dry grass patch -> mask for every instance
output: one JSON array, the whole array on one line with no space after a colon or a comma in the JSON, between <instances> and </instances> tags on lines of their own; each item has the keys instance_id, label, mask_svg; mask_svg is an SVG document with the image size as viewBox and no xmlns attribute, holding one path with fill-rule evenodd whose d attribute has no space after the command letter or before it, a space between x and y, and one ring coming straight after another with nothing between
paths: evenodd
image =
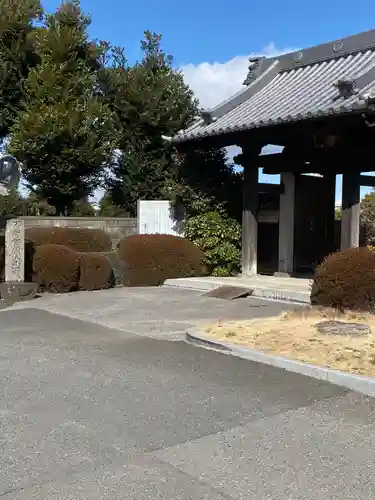
<instances>
[{"instance_id":1,"label":"dry grass patch","mask_svg":"<svg viewBox=\"0 0 375 500\"><path fill-rule=\"evenodd\" d=\"M375 376L375 315L363 313L350 312L342 313L332 310L312 308L293 311L285 313L277 317L263 318L247 321L220 322L207 328L205 333L216 340L248 347L287 358L335 369L363 375ZM371 329L371 333L365 336L353 337L346 335L335 335L318 333L314 325L323 320L337 320L346 322L367 324Z\"/></svg>"}]
</instances>

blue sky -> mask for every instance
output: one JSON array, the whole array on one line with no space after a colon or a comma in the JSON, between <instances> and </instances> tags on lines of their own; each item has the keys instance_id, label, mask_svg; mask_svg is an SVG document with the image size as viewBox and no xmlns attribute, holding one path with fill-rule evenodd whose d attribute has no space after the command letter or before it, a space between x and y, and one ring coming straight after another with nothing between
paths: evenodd
<instances>
[{"instance_id":1,"label":"blue sky","mask_svg":"<svg viewBox=\"0 0 375 500\"><path fill-rule=\"evenodd\" d=\"M139 39L147 28L163 34L166 47L174 54L177 64L182 64L220 61L224 62L238 55L246 55L251 52L260 51L272 41L280 48L309 46L371 28L375 13L375 4L369 0L362 0L356 3L351 0L315 0L311 2L292 0L270 0L266 1L242 0L191 0L187 3L168 0L145 0L141 1L117 0L81 0L81 4L86 11L91 13L93 18L92 33L96 37L105 39L125 47L130 58L136 58L138 54ZM44 5L47 10L54 9L60 2L55 0L45 0Z\"/></svg>"},{"instance_id":2,"label":"blue sky","mask_svg":"<svg viewBox=\"0 0 375 500\"><path fill-rule=\"evenodd\" d=\"M183 70L186 80L196 93L204 107L211 107L238 90L246 74L248 55L253 54L273 55L288 50L306 47L328 41L373 28L372 22L375 18L375 2L368 0L357 2L350 0L315 0L310 2L293 0L270 0L266 1L248 0L191 0L187 3L169 0L145 0L141 1L117 0L80 0L83 9L92 15L91 35L96 38L107 40L113 44L123 46L130 62L139 58L139 43L146 29L162 33L165 49L174 56L175 64ZM60 0L44 0L43 4L46 10L54 10L59 4ZM275 177L267 178L262 177L262 181L275 181ZM339 185L336 199L341 198Z\"/></svg>"}]
</instances>

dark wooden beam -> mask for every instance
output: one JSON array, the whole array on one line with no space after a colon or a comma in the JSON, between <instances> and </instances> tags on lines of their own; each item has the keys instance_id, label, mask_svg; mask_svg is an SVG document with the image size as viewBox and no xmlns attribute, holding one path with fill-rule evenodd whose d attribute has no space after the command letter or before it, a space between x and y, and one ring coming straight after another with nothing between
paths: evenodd
<instances>
[{"instance_id":1,"label":"dark wooden beam","mask_svg":"<svg viewBox=\"0 0 375 500\"><path fill-rule=\"evenodd\" d=\"M375 187L375 176L363 175L361 175L360 178L360 185L366 187Z\"/></svg>"},{"instance_id":2,"label":"dark wooden beam","mask_svg":"<svg viewBox=\"0 0 375 500\"><path fill-rule=\"evenodd\" d=\"M243 174L243 203L242 226L242 272L244 275L257 274L257 249L258 227L257 217L258 205L258 168L256 165L256 159L261 151L262 145L258 144L253 144L252 146L242 145L242 152L237 159L244 169Z\"/></svg>"},{"instance_id":3,"label":"dark wooden beam","mask_svg":"<svg viewBox=\"0 0 375 500\"><path fill-rule=\"evenodd\" d=\"M258 186L258 193L277 194L283 194L285 189L284 188L283 184L277 184L263 183L259 183Z\"/></svg>"},{"instance_id":4,"label":"dark wooden beam","mask_svg":"<svg viewBox=\"0 0 375 500\"><path fill-rule=\"evenodd\" d=\"M272 154L260 156L257 160L258 167L263 169L263 174L273 175L277 175L283 172L306 173L318 173L318 166L315 167L311 164L306 163L303 159L299 158L288 158L282 153L275 153L277 154Z\"/></svg>"},{"instance_id":5,"label":"dark wooden beam","mask_svg":"<svg viewBox=\"0 0 375 500\"><path fill-rule=\"evenodd\" d=\"M314 168L310 166L303 163L299 164L291 164L290 162L286 162L281 164L281 166L277 168L265 167L263 169L263 174L270 175L279 175L284 172L291 172L296 174L313 173L322 173L318 169L318 167Z\"/></svg>"},{"instance_id":6,"label":"dark wooden beam","mask_svg":"<svg viewBox=\"0 0 375 500\"><path fill-rule=\"evenodd\" d=\"M317 134L325 136L334 136L339 138L339 143L345 145L351 144L362 147L367 141L370 145L374 143L375 133L374 128L367 127L362 116L362 112L358 111L358 113L351 113L346 115L322 117L321 119L305 120L290 123L276 124L272 126L259 127L248 130L223 131L213 136L196 138L192 140L174 145L180 152L185 152L191 149L204 149L212 147L216 148L244 144L251 144L255 142L259 142L263 144L274 144L283 145L295 149L297 144L307 149L313 147ZM374 121L375 115L369 116L369 121Z\"/></svg>"},{"instance_id":7,"label":"dark wooden beam","mask_svg":"<svg viewBox=\"0 0 375 500\"><path fill-rule=\"evenodd\" d=\"M263 174L279 174L283 172L304 173L338 174L355 170L362 172L366 172L375 171L375 146L369 145L362 148L348 148L336 149L332 148L318 149L303 157L286 156L281 153L270 155L264 155L259 157L257 163L259 167L263 169Z\"/></svg>"},{"instance_id":8,"label":"dark wooden beam","mask_svg":"<svg viewBox=\"0 0 375 500\"><path fill-rule=\"evenodd\" d=\"M272 154L261 155L256 159L256 163L259 169L260 168L279 168L281 164L285 164L285 156L281 153L276 153Z\"/></svg>"},{"instance_id":9,"label":"dark wooden beam","mask_svg":"<svg viewBox=\"0 0 375 500\"><path fill-rule=\"evenodd\" d=\"M249 161L249 164L244 164L243 203L242 230L242 273L246 275L257 274L257 238L258 232L257 215L258 203L258 168L254 167Z\"/></svg>"}]
</instances>

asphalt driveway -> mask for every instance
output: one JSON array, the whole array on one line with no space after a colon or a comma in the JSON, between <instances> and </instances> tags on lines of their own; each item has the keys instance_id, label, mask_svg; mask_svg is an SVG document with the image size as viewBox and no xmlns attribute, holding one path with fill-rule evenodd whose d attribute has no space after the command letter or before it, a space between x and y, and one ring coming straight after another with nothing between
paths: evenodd
<instances>
[{"instance_id":1,"label":"asphalt driveway","mask_svg":"<svg viewBox=\"0 0 375 500\"><path fill-rule=\"evenodd\" d=\"M151 500L310 499L369 499L374 497L373 458L375 451L375 406L373 400L322 382L269 367L191 346L181 341L169 342L162 337L152 339L140 331L138 335L90 321L71 318L64 314L68 298L64 296L62 309L56 315L39 307L17 308L0 312L0 497L6 500L52 499L71 500L114 499ZM184 320L171 308L170 321L192 321L192 318Z\"/></svg>"},{"instance_id":2,"label":"asphalt driveway","mask_svg":"<svg viewBox=\"0 0 375 500\"><path fill-rule=\"evenodd\" d=\"M264 301L257 299L240 299L231 301L209 298L196 291L160 287L130 288L121 287L108 290L91 292L77 292L60 295L47 294L40 298L31 302L20 303L11 309L37 308L42 310L93 323L125 332L152 337L159 339L178 340L184 339L186 331L190 327L210 324L214 321L276 315L290 306L278 302Z\"/></svg>"}]
</instances>

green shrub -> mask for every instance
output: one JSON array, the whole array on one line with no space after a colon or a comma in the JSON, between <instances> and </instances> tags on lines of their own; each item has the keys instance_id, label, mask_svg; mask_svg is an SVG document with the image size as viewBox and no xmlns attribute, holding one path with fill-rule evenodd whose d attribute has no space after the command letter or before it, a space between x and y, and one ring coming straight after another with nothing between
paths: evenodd
<instances>
[{"instance_id":1,"label":"green shrub","mask_svg":"<svg viewBox=\"0 0 375 500\"><path fill-rule=\"evenodd\" d=\"M74 291L78 289L79 275L79 254L71 248L60 245L52 244L45 244L36 246L34 258L34 271L36 280L41 290L56 293L64 293Z\"/></svg>"},{"instance_id":2,"label":"green shrub","mask_svg":"<svg viewBox=\"0 0 375 500\"><path fill-rule=\"evenodd\" d=\"M356 310L365 310L370 311L374 310L375 300L375 253L370 251L367 247L349 249L331 254L316 268L314 280L311 291L311 303L315 305L325 306L337 308L341 310L349 309Z\"/></svg>"},{"instance_id":3,"label":"green shrub","mask_svg":"<svg viewBox=\"0 0 375 500\"><path fill-rule=\"evenodd\" d=\"M79 289L87 291L108 289L114 287L115 283L114 274L109 260L105 255L95 252L89 253L80 253L80 270Z\"/></svg>"},{"instance_id":4,"label":"green shrub","mask_svg":"<svg viewBox=\"0 0 375 500\"><path fill-rule=\"evenodd\" d=\"M35 227L26 229L25 235L27 239L33 242L35 246L46 244L63 245L79 252L104 252L112 250L111 238L107 233L101 230L97 229L54 227Z\"/></svg>"},{"instance_id":5,"label":"green shrub","mask_svg":"<svg viewBox=\"0 0 375 500\"><path fill-rule=\"evenodd\" d=\"M215 276L232 276L237 274L240 270L241 248L241 226L236 220L232 219L221 213L217 212L210 212L192 217L187 219L185 227L185 237L196 244L205 253L205 261L211 274Z\"/></svg>"},{"instance_id":6,"label":"green shrub","mask_svg":"<svg viewBox=\"0 0 375 500\"><path fill-rule=\"evenodd\" d=\"M125 286L160 286L167 278L178 278L198 276L205 274L205 267L203 263L204 257L203 253L199 248L189 241L177 236L153 234L155 235L132 235L120 241L118 250L118 254L121 260L125 263L124 278L123 282Z\"/></svg>"}]
</instances>

